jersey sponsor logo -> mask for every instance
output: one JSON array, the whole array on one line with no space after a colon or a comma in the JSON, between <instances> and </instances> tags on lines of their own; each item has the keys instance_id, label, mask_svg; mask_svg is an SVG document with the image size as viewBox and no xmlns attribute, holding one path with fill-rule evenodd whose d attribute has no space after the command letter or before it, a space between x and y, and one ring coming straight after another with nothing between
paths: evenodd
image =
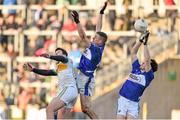
<instances>
[{"instance_id":1,"label":"jersey sponsor logo","mask_svg":"<svg viewBox=\"0 0 180 120\"><path fill-rule=\"evenodd\" d=\"M132 72L129 76L128 80L130 80L131 81L139 84L145 86L146 82L145 77L144 75L140 75L132 74Z\"/></svg>"},{"instance_id":2,"label":"jersey sponsor logo","mask_svg":"<svg viewBox=\"0 0 180 120\"><path fill-rule=\"evenodd\" d=\"M67 65L67 64L66 64L61 63L57 64L57 67L56 72L59 72L68 68Z\"/></svg>"},{"instance_id":3,"label":"jersey sponsor logo","mask_svg":"<svg viewBox=\"0 0 180 120\"><path fill-rule=\"evenodd\" d=\"M91 52L89 48L86 48L84 52L83 51L83 55L88 59L91 60L92 54L91 56Z\"/></svg>"}]
</instances>

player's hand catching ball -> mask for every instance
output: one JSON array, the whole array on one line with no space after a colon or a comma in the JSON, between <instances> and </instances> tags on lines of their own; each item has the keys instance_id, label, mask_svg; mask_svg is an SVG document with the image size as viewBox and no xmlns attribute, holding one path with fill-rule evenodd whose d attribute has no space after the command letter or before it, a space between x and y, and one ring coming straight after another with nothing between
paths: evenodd
<instances>
[{"instance_id":1,"label":"player's hand catching ball","mask_svg":"<svg viewBox=\"0 0 180 120\"><path fill-rule=\"evenodd\" d=\"M145 34L144 39L144 45L147 45L148 40L150 32L148 31L147 31L143 34Z\"/></svg>"},{"instance_id":2,"label":"player's hand catching ball","mask_svg":"<svg viewBox=\"0 0 180 120\"><path fill-rule=\"evenodd\" d=\"M150 32L148 30L146 31L145 32L141 34L139 41L145 45L147 45L148 40Z\"/></svg>"}]
</instances>

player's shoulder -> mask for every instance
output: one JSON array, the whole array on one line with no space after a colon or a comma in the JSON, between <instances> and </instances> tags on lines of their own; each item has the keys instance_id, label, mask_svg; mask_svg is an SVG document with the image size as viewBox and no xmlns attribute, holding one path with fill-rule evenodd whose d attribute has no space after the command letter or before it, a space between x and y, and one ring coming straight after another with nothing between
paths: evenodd
<instances>
[{"instance_id":1,"label":"player's shoulder","mask_svg":"<svg viewBox=\"0 0 180 120\"><path fill-rule=\"evenodd\" d=\"M73 60L71 58L67 57L68 61L69 64L73 64Z\"/></svg>"}]
</instances>

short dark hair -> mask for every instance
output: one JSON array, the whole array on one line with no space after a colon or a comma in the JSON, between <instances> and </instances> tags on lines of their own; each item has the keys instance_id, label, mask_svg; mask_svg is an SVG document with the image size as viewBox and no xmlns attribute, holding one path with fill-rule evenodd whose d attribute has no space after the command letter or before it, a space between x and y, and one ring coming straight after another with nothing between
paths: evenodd
<instances>
[{"instance_id":1,"label":"short dark hair","mask_svg":"<svg viewBox=\"0 0 180 120\"><path fill-rule=\"evenodd\" d=\"M151 59L151 62L150 62L152 70L154 71L152 72L156 72L158 70L158 66L157 62L153 59Z\"/></svg>"},{"instance_id":2,"label":"short dark hair","mask_svg":"<svg viewBox=\"0 0 180 120\"><path fill-rule=\"evenodd\" d=\"M106 43L107 39L107 34L103 32L98 31L97 33L96 31L97 34L103 38L103 42Z\"/></svg>"},{"instance_id":3,"label":"short dark hair","mask_svg":"<svg viewBox=\"0 0 180 120\"><path fill-rule=\"evenodd\" d=\"M55 52L59 50L61 50L63 54L64 55L68 56L68 54L66 50L62 48L58 47L60 48L56 48L55 51Z\"/></svg>"}]
</instances>

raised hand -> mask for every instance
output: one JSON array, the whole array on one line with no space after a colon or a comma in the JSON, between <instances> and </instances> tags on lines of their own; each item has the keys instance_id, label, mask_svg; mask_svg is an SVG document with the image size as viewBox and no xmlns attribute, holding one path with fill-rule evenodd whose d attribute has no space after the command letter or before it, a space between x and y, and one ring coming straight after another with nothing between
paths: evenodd
<instances>
[{"instance_id":1,"label":"raised hand","mask_svg":"<svg viewBox=\"0 0 180 120\"><path fill-rule=\"evenodd\" d=\"M108 0L105 2L104 3L104 4L100 11L100 14L104 14L104 10L106 9L108 2Z\"/></svg>"},{"instance_id":2,"label":"raised hand","mask_svg":"<svg viewBox=\"0 0 180 120\"><path fill-rule=\"evenodd\" d=\"M77 11L73 10L71 13L71 15L73 18L76 24L78 24L80 22L79 19L79 13L78 15Z\"/></svg>"},{"instance_id":3,"label":"raised hand","mask_svg":"<svg viewBox=\"0 0 180 120\"><path fill-rule=\"evenodd\" d=\"M144 45L147 45L148 40L150 32L148 31L147 31L143 34L145 34L144 39Z\"/></svg>"},{"instance_id":4,"label":"raised hand","mask_svg":"<svg viewBox=\"0 0 180 120\"><path fill-rule=\"evenodd\" d=\"M29 63L26 64L25 65L24 63L23 68L28 71L32 71L34 68L34 66Z\"/></svg>"},{"instance_id":5,"label":"raised hand","mask_svg":"<svg viewBox=\"0 0 180 120\"><path fill-rule=\"evenodd\" d=\"M49 57L51 56L49 54L45 53L43 54L41 54L40 57L50 58Z\"/></svg>"},{"instance_id":6,"label":"raised hand","mask_svg":"<svg viewBox=\"0 0 180 120\"><path fill-rule=\"evenodd\" d=\"M150 32L149 31L145 31L140 37L139 41L145 45L147 44Z\"/></svg>"}]
</instances>

